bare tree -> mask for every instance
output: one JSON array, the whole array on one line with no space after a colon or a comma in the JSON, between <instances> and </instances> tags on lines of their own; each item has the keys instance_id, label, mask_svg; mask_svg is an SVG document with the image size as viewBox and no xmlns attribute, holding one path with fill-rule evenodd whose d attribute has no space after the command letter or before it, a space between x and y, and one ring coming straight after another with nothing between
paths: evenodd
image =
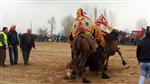
<instances>
[{"instance_id":1,"label":"bare tree","mask_svg":"<svg viewBox=\"0 0 150 84\"><path fill-rule=\"evenodd\" d=\"M96 21L98 13L98 10L96 6L94 9L94 20Z\"/></svg>"},{"instance_id":2,"label":"bare tree","mask_svg":"<svg viewBox=\"0 0 150 84\"><path fill-rule=\"evenodd\" d=\"M43 27L42 27L38 29L38 33L44 35L48 35L48 31L47 33L48 29L49 28Z\"/></svg>"},{"instance_id":3,"label":"bare tree","mask_svg":"<svg viewBox=\"0 0 150 84\"><path fill-rule=\"evenodd\" d=\"M103 9L103 15L106 19L108 14L106 9Z\"/></svg>"},{"instance_id":4,"label":"bare tree","mask_svg":"<svg viewBox=\"0 0 150 84\"><path fill-rule=\"evenodd\" d=\"M88 4L84 4L83 7L83 9L87 14L91 20L92 20L96 19L93 17L94 12L92 7Z\"/></svg>"},{"instance_id":5,"label":"bare tree","mask_svg":"<svg viewBox=\"0 0 150 84\"><path fill-rule=\"evenodd\" d=\"M127 33L128 33L132 32L127 28L126 27L123 31Z\"/></svg>"},{"instance_id":6,"label":"bare tree","mask_svg":"<svg viewBox=\"0 0 150 84\"><path fill-rule=\"evenodd\" d=\"M101 7L100 12L99 14L104 16L108 22L109 26L114 27L116 23L116 20L115 13L113 13L110 9L108 12L108 10L104 8L103 10Z\"/></svg>"},{"instance_id":7,"label":"bare tree","mask_svg":"<svg viewBox=\"0 0 150 84\"><path fill-rule=\"evenodd\" d=\"M71 33L72 27L74 23L75 18L71 15L67 15L69 16L65 16L62 20L61 22L63 27L63 31L66 36L67 36Z\"/></svg>"},{"instance_id":8,"label":"bare tree","mask_svg":"<svg viewBox=\"0 0 150 84\"><path fill-rule=\"evenodd\" d=\"M97 7L92 8L92 6L91 8L89 4L85 4L83 7L83 8L87 13L93 22L94 21L97 19L97 15L99 17L98 15L102 15L106 18L108 22L111 27L114 27L116 23L116 20L115 13L114 13L110 10L105 9L107 8L102 8L98 9ZM94 10L93 11L93 9L94 9Z\"/></svg>"},{"instance_id":9,"label":"bare tree","mask_svg":"<svg viewBox=\"0 0 150 84\"><path fill-rule=\"evenodd\" d=\"M136 28L141 29L142 28L146 28L148 22L147 21L145 18L140 18L136 23Z\"/></svg>"},{"instance_id":10,"label":"bare tree","mask_svg":"<svg viewBox=\"0 0 150 84\"><path fill-rule=\"evenodd\" d=\"M50 34L50 36L52 36L54 31L54 29L56 25L55 17L53 16L54 17L50 17L52 18L47 21L49 25L50 24L51 25Z\"/></svg>"},{"instance_id":11,"label":"bare tree","mask_svg":"<svg viewBox=\"0 0 150 84\"><path fill-rule=\"evenodd\" d=\"M112 27L114 27L116 23L116 21L115 14L111 11L109 11L108 14L107 18L108 20L109 25Z\"/></svg>"}]
</instances>

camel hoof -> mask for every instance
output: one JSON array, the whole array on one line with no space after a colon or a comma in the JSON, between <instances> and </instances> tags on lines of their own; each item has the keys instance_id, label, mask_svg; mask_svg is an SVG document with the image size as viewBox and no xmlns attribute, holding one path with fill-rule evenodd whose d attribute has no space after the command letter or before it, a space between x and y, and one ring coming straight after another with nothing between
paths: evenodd
<instances>
[{"instance_id":1,"label":"camel hoof","mask_svg":"<svg viewBox=\"0 0 150 84\"><path fill-rule=\"evenodd\" d=\"M110 79L110 77L108 75L107 77L103 76L102 75L102 79Z\"/></svg>"},{"instance_id":2,"label":"camel hoof","mask_svg":"<svg viewBox=\"0 0 150 84\"><path fill-rule=\"evenodd\" d=\"M102 79L110 79L110 76L109 78L108 74L105 73L104 75L102 72Z\"/></svg>"},{"instance_id":3,"label":"camel hoof","mask_svg":"<svg viewBox=\"0 0 150 84\"><path fill-rule=\"evenodd\" d=\"M108 71L108 68L106 67L104 67L104 70Z\"/></svg>"},{"instance_id":4,"label":"camel hoof","mask_svg":"<svg viewBox=\"0 0 150 84\"><path fill-rule=\"evenodd\" d=\"M62 78L65 80L69 80L70 79L69 76L67 76L67 75Z\"/></svg>"},{"instance_id":5,"label":"camel hoof","mask_svg":"<svg viewBox=\"0 0 150 84\"><path fill-rule=\"evenodd\" d=\"M89 80L83 80L83 83L91 83L91 81Z\"/></svg>"},{"instance_id":6,"label":"camel hoof","mask_svg":"<svg viewBox=\"0 0 150 84\"><path fill-rule=\"evenodd\" d=\"M76 79L76 76L71 76L70 79Z\"/></svg>"},{"instance_id":7,"label":"camel hoof","mask_svg":"<svg viewBox=\"0 0 150 84\"><path fill-rule=\"evenodd\" d=\"M125 61L122 62L122 63L124 67L127 63Z\"/></svg>"}]
</instances>

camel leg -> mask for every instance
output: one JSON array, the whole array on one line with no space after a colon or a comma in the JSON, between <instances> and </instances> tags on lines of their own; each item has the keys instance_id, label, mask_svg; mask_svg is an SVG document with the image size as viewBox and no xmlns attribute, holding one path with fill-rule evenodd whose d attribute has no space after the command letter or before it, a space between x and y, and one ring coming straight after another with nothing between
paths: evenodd
<instances>
[{"instance_id":1,"label":"camel leg","mask_svg":"<svg viewBox=\"0 0 150 84\"><path fill-rule=\"evenodd\" d=\"M76 76L79 70L78 66L79 62L79 58L77 57L73 59L72 58L73 70L71 74L71 79L76 79Z\"/></svg>"},{"instance_id":2,"label":"camel leg","mask_svg":"<svg viewBox=\"0 0 150 84\"><path fill-rule=\"evenodd\" d=\"M99 63L100 65L100 69L102 73L102 78L105 79L109 79L111 77L109 77L107 72L105 71L104 66L104 65L101 61L100 59Z\"/></svg>"},{"instance_id":3,"label":"camel leg","mask_svg":"<svg viewBox=\"0 0 150 84\"><path fill-rule=\"evenodd\" d=\"M120 50L119 50L116 52L120 55L122 62L123 65L126 65L126 61L123 59L122 54Z\"/></svg>"},{"instance_id":4,"label":"camel leg","mask_svg":"<svg viewBox=\"0 0 150 84\"><path fill-rule=\"evenodd\" d=\"M107 57L105 62L104 65L104 69L107 70L108 70L108 65L109 57Z\"/></svg>"},{"instance_id":5,"label":"camel leg","mask_svg":"<svg viewBox=\"0 0 150 84\"><path fill-rule=\"evenodd\" d=\"M85 70L86 58L88 55L87 54L83 54L84 55L81 54L79 55L82 55L82 57L80 56L81 57L81 61L80 62L79 67L82 77L83 83L90 83L90 80L87 79L85 75Z\"/></svg>"}]
</instances>

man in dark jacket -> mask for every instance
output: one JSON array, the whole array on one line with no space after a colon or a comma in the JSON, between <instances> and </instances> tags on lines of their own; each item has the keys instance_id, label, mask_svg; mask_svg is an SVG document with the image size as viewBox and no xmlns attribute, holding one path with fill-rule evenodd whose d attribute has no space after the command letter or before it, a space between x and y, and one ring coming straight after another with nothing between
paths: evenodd
<instances>
[{"instance_id":1,"label":"man in dark jacket","mask_svg":"<svg viewBox=\"0 0 150 84\"><path fill-rule=\"evenodd\" d=\"M32 48L35 48L34 37L33 39L32 30L31 29L27 29L27 33L23 34L21 38L21 47L23 55L24 63L26 65L30 64L29 63L28 64L30 52Z\"/></svg>"},{"instance_id":2,"label":"man in dark jacket","mask_svg":"<svg viewBox=\"0 0 150 84\"><path fill-rule=\"evenodd\" d=\"M141 75L139 80L139 84L144 84L145 78L148 78L149 83L147 84L150 84L150 31L146 31L145 37L144 37L140 43L137 48L137 52L136 55L137 53L137 58L141 68ZM150 26L147 26L147 28L150 28Z\"/></svg>"},{"instance_id":3,"label":"man in dark jacket","mask_svg":"<svg viewBox=\"0 0 150 84\"><path fill-rule=\"evenodd\" d=\"M11 65L15 65L18 64L18 50L17 46L19 45L19 40L18 35L16 31L16 25L11 25L10 32L9 30L8 37L8 41L9 49L10 63Z\"/></svg>"}]
</instances>

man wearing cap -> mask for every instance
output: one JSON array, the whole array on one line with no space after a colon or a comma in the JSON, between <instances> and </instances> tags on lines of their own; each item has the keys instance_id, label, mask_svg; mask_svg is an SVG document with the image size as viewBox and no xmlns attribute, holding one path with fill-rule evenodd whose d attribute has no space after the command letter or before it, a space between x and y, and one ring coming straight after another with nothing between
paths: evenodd
<instances>
[{"instance_id":1,"label":"man wearing cap","mask_svg":"<svg viewBox=\"0 0 150 84\"><path fill-rule=\"evenodd\" d=\"M27 29L27 33L23 34L21 38L21 47L23 55L24 63L24 65L29 65L28 60L29 62L29 58L30 52L32 48L35 48L34 37L33 39L32 30L31 29Z\"/></svg>"},{"instance_id":2,"label":"man wearing cap","mask_svg":"<svg viewBox=\"0 0 150 84\"><path fill-rule=\"evenodd\" d=\"M141 69L141 75L139 81L139 83L137 84L144 84L145 78L147 78L149 83L147 84L150 84L150 31L149 30L150 26L147 26L147 32L146 30L145 36L139 44L137 48L137 52L136 53L137 59L140 65Z\"/></svg>"},{"instance_id":3,"label":"man wearing cap","mask_svg":"<svg viewBox=\"0 0 150 84\"><path fill-rule=\"evenodd\" d=\"M3 27L3 31L1 32L0 33L0 67L5 67L6 66L5 63L6 55L6 51L8 44L8 37L7 39L8 28L7 27Z\"/></svg>"},{"instance_id":4,"label":"man wearing cap","mask_svg":"<svg viewBox=\"0 0 150 84\"><path fill-rule=\"evenodd\" d=\"M11 26L10 30L8 34L9 48L10 64L13 65L19 64L18 63L18 50L17 46L19 45L19 40L18 35L16 31L16 25L11 25Z\"/></svg>"}]
</instances>

